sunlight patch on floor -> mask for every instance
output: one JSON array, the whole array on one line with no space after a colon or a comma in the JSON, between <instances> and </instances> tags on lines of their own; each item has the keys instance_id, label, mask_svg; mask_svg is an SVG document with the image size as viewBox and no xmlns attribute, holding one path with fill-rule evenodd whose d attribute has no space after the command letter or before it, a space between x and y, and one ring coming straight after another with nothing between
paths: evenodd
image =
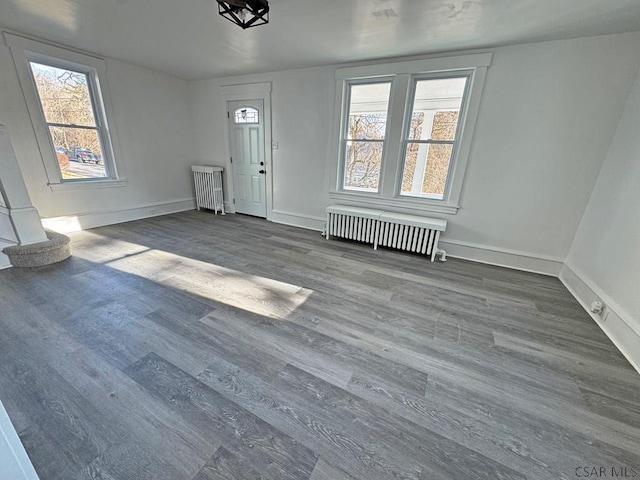
<instances>
[{"instance_id":1,"label":"sunlight patch on floor","mask_svg":"<svg viewBox=\"0 0 640 480\"><path fill-rule=\"evenodd\" d=\"M111 268L146 279L211 300L258 314L276 318L285 318L307 300L313 291L303 287L193 259L164 251L153 249L132 243L115 240L94 235L95 238L87 238L86 231L81 240L84 244L81 255L75 255L89 261L101 263Z\"/></svg>"},{"instance_id":2,"label":"sunlight patch on floor","mask_svg":"<svg viewBox=\"0 0 640 480\"><path fill-rule=\"evenodd\" d=\"M94 263L100 263L104 264L118 259L125 258L151 250L147 246L106 237L92 232L84 231L78 237L71 233L72 242L72 255Z\"/></svg>"}]
</instances>

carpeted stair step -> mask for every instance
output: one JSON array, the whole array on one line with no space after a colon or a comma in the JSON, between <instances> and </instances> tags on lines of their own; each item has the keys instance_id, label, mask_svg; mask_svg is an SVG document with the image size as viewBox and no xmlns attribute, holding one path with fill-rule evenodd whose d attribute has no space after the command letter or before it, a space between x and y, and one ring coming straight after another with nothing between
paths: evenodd
<instances>
[{"instance_id":1,"label":"carpeted stair step","mask_svg":"<svg viewBox=\"0 0 640 480\"><path fill-rule=\"evenodd\" d=\"M70 241L69 237L55 232L47 231L46 234L48 239L47 241L26 245L17 245L5 247L2 251L8 257L10 264L16 267L36 267L53 264L67 259L71 255L70 248Z\"/></svg>"}]
</instances>

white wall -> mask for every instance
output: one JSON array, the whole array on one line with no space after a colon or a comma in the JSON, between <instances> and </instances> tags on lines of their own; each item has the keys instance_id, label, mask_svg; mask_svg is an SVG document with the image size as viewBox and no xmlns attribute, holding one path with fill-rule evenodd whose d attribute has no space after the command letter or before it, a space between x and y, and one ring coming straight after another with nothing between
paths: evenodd
<instances>
[{"instance_id":1,"label":"white wall","mask_svg":"<svg viewBox=\"0 0 640 480\"><path fill-rule=\"evenodd\" d=\"M81 191L52 192L47 183L42 157L38 147L9 49L0 44L0 123L8 127L16 154L33 203L43 217L77 216L80 226L91 226L192 207L193 194L190 166L193 162L188 91L188 82L180 79L112 59L107 59L107 81L111 91L116 137L112 140L119 145L120 157L128 182L125 187L111 188L93 188Z\"/></svg>"},{"instance_id":2,"label":"white wall","mask_svg":"<svg viewBox=\"0 0 640 480\"><path fill-rule=\"evenodd\" d=\"M640 366L640 74L636 80L625 110L610 147L573 244L567 259L567 265L591 290L585 297L586 304L598 297L606 302L613 310L637 335L636 363ZM629 338L620 338L621 342L629 341Z\"/></svg>"},{"instance_id":3,"label":"white wall","mask_svg":"<svg viewBox=\"0 0 640 480\"><path fill-rule=\"evenodd\" d=\"M279 149L273 151L273 209L278 212L289 212L296 215L323 218L325 207L330 203L328 162L333 152L329 139L332 127L335 82L334 77L334 67L320 67L274 73L192 82L191 89L191 105L194 123L195 149L198 159L203 163L225 166L226 162L224 145L228 143L224 131L227 119L225 103L220 91L220 86L246 83L272 82L272 140L279 143Z\"/></svg>"},{"instance_id":4,"label":"white wall","mask_svg":"<svg viewBox=\"0 0 640 480\"><path fill-rule=\"evenodd\" d=\"M557 274L568 252L614 132L640 63L640 34L625 34L505 47L493 49L493 62L488 71L459 213L453 216L438 216L450 220L449 229L444 237L445 247L460 256L523 268ZM273 140L279 142L279 150L274 151L274 209L305 217L322 218L325 207L332 202L327 193L329 189L329 163L334 150L331 140L334 97L334 66L192 82L191 105L195 128L195 149L201 161L224 165L224 125L226 114L219 86L269 81L273 83Z\"/></svg>"},{"instance_id":5,"label":"white wall","mask_svg":"<svg viewBox=\"0 0 640 480\"><path fill-rule=\"evenodd\" d=\"M487 76L459 213L453 216L439 215L451 221L443 242L450 253L500 264L557 274L573 239L640 64L640 34L636 33L496 48ZM225 164L225 132L226 112L219 86L268 81L272 83L272 133L280 148L273 152L273 191L274 219L304 225L320 225L325 207L333 202L329 196L330 160L335 151L331 138L335 87L333 66L193 82L189 82L107 58L107 72L115 117L116 135L129 184L125 187L68 192L51 192L8 48L0 46L0 123L7 124L34 205L43 217L78 216L82 227L191 207L192 190L189 166L193 163Z\"/></svg>"}]
</instances>

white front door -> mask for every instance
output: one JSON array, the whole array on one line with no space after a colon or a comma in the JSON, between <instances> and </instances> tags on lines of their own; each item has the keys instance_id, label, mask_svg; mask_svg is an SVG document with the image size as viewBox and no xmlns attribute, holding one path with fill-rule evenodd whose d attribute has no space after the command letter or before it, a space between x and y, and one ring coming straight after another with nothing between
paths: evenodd
<instances>
[{"instance_id":1,"label":"white front door","mask_svg":"<svg viewBox=\"0 0 640 480\"><path fill-rule=\"evenodd\" d=\"M263 100L250 100L246 101L228 101L230 144L234 186L235 208L236 212L266 218L266 180L264 118L264 107Z\"/></svg>"}]
</instances>

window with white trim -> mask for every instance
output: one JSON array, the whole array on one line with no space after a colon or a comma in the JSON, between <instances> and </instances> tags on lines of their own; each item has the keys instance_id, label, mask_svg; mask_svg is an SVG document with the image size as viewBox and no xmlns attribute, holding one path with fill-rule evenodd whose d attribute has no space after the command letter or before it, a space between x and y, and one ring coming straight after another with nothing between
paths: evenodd
<instances>
[{"instance_id":1,"label":"window with white trim","mask_svg":"<svg viewBox=\"0 0 640 480\"><path fill-rule=\"evenodd\" d=\"M119 173L121 167L116 161L112 140L112 131L107 120L110 104L106 83L106 65L104 60L88 55L14 35L5 33L5 37L10 48L25 97L51 189L75 186L79 187L92 185L117 186L127 184Z\"/></svg>"},{"instance_id":2,"label":"window with white trim","mask_svg":"<svg viewBox=\"0 0 640 480\"><path fill-rule=\"evenodd\" d=\"M102 144L107 133L99 121L102 114L97 107L100 103L95 100L97 86L91 72L74 70L56 66L54 61L45 63L30 61L29 63L44 121L55 152L62 180L102 179L109 176L109 161L105 161Z\"/></svg>"},{"instance_id":3,"label":"window with white trim","mask_svg":"<svg viewBox=\"0 0 640 480\"><path fill-rule=\"evenodd\" d=\"M331 196L340 199L419 210L453 213L457 210L479 104L479 97L491 54L477 54L460 57L439 58L362 67L347 67L336 71L337 89L336 105L341 106L337 137L339 146Z\"/></svg>"},{"instance_id":4,"label":"window with white trim","mask_svg":"<svg viewBox=\"0 0 640 480\"><path fill-rule=\"evenodd\" d=\"M348 83L348 110L344 124L346 129L342 139L344 153L343 188L347 190L370 192L378 192L379 187L380 171L385 143L389 102L392 82L388 81L361 83Z\"/></svg>"},{"instance_id":5,"label":"window with white trim","mask_svg":"<svg viewBox=\"0 0 640 480\"><path fill-rule=\"evenodd\" d=\"M412 98L410 116L406 123L403 135L403 171L400 195L441 200L444 196L457 141L459 137L458 128L461 108L463 104L468 75L454 76L431 76L415 78L412 84Z\"/></svg>"}]
</instances>

